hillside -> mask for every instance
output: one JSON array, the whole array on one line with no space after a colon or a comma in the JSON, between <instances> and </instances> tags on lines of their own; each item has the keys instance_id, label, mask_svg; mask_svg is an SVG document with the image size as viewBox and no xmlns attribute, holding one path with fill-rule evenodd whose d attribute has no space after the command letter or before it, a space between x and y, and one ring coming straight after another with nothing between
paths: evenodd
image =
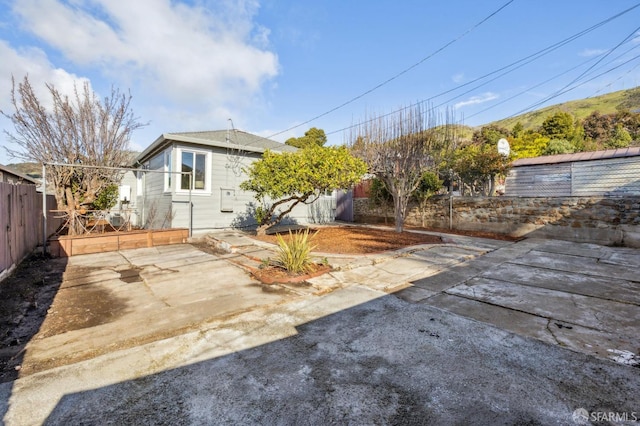
<instances>
[{"instance_id":1,"label":"hillside","mask_svg":"<svg viewBox=\"0 0 640 426\"><path fill-rule=\"evenodd\" d=\"M10 169L28 176L38 179L42 177L42 166L36 163L10 163L5 166Z\"/></svg>"},{"instance_id":2,"label":"hillside","mask_svg":"<svg viewBox=\"0 0 640 426\"><path fill-rule=\"evenodd\" d=\"M578 119L583 119L594 111L598 111L602 114L610 114L622 109L627 109L632 111L636 111L640 110L640 87L634 88L610 93L595 97L571 101L554 105L530 112L511 118L496 121L488 124L494 124L504 128L511 129L518 121L522 124L525 130L538 128L548 116L558 112L568 112Z\"/></svg>"}]
</instances>

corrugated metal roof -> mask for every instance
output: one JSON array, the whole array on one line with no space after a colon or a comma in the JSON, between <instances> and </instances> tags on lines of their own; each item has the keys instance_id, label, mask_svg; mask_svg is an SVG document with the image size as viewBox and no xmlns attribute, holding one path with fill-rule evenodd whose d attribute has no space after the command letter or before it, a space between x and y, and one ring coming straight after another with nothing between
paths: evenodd
<instances>
[{"instance_id":1,"label":"corrugated metal roof","mask_svg":"<svg viewBox=\"0 0 640 426\"><path fill-rule=\"evenodd\" d=\"M213 131L187 132L167 133L163 134L157 139L138 156L138 161L144 161L147 157L170 141L174 141L190 143L206 146L236 149L241 148L242 150L254 152L263 152L268 149L273 151L286 152L296 152L297 148L253 134L237 130L215 130Z\"/></svg>"},{"instance_id":2,"label":"corrugated metal roof","mask_svg":"<svg viewBox=\"0 0 640 426\"><path fill-rule=\"evenodd\" d=\"M546 164L553 164L569 162L589 161L602 159L617 158L640 156L640 147L628 147L626 148L622 148L571 154L562 154L519 159L512 162L512 167L516 167Z\"/></svg>"}]
</instances>

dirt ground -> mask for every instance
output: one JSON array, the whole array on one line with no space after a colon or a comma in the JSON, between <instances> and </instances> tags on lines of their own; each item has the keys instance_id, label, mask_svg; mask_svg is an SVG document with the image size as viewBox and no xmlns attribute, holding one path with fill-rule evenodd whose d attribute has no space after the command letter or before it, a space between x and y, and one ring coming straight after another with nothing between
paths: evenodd
<instances>
[{"instance_id":1,"label":"dirt ground","mask_svg":"<svg viewBox=\"0 0 640 426\"><path fill-rule=\"evenodd\" d=\"M88 295L82 301L74 300L68 295L75 292L58 292L66 267L66 258L52 259L34 254L23 261L13 274L0 283L0 383L15 379L20 372L14 368L19 365L27 343L35 336L52 336L76 326L82 328L94 325L93 314L97 318L109 317L121 305L106 297L90 297L95 295ZM411 245L424 244L439 244L443 240L438 236L405 232L398 234L391 229L382 229L351 227L322 227L316 230L311 241L315 246L314 251L327 253L366 254L394 250ZM258 239L276 244L276 235L269 235ZM500 237L477 233L464 233L468 235L499 238ZM89 310L87 304L92 304Z\"/></svg>"},{"instance_id":2,"label":"dirt ground","mask_svg":"<svg viewBox=\"0 0 640 426\"><path fill-rule=\"evenodd\" d=\"M407 232L398 233L392 228L385 229L379 228L354 227L350 226L338 227L320 227L312 230L310 237L311 244L315 246L314 251L327 253L346 254L367 254L395 250L412 245L425 244L438 244L443 242L439 236L426 234ZM431 229L432 231L505 240L515 240L510 237L482 232L466 231L459 231L455 232ZM275 235L256 236L252 237L270 243L277 244L277 236ZM288 240L288 233L283 233L284 240Z\"/></svg>"}]
</instances>

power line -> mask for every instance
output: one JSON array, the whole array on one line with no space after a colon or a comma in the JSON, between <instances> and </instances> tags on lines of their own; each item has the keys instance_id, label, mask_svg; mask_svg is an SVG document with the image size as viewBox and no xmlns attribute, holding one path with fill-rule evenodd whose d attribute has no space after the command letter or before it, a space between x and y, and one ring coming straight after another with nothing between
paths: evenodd
<instances>
[{"instance_id":1,"label":"power line","mask_svg":"<svg viewBox=\"0 0 640 426\"><path fill-rule=\"evenodd\" d=\"M640 26L635 29L626 37L612 49L609 51L594 64L570 82L552 94L541 100L511 115L506 118L511 118L518 115L522 114L547 102L575 88L581 86L579 85L575 86L568 90L566 90L568 87L577 82L591 71L595 66L612 53L633 36L640 30ZM591 79L586 81L591 81Z\"/></svg>"},{"instance_id":2,"label":"power line","mask_svg":"<svg viewBox=\"0 0 640 426\"><path fill-rule=\"evenodd\" d=\"M455 97L448 100L447 103L481 87L542 57L614 20L640 6L640 3L637 4L610 17L569 37L542 49L534 53L509 64L491 72L465 83L430 97L383 115L376 117L375 119L391 115L422 103L428 102L439 97L475 83L495 74L502 72L503 73L494 78L472 88ZM356 125L352 125L339 129L325 133L329 135L345 131L358 126ZM372 120L367 120L357 125L369 122Z\"/></svg>"},{"instance_id":3,"label":"power line","mask_svg":"<svg viewBox=\"0 0 640 426\"><path fill-rule=\"evenodd\" d=\"M460 35L447 43L435 51L414 64L368 90L323 113L303 122L271 135L266 138L270 139L276 136L304 125L316 120L338 110L346 106L367 95L402 76L442 51L462 38L471 32L494 16L509 5L516 0L509 0L495 11L468 29Z\"/></svg>"},{"instance_id":4,"label":"power line","mask_svg":"<svg viewBox=\"0 0 640 426\"><path fill-rule=\"evenodd\" d=\"M574 70L579 68L588 63L594 61L599 57L594 57L575 66L561 73L555 75L533 86L527 88L520 92L492 105L485 108L477 112L466 117L467 118L474 117L509 101L531 90L539 87ZM615 60L620 58L636 48L640 47L639 45L636 45L621 54L615 58L611 62Z\"/></svg>"}]
</instances>

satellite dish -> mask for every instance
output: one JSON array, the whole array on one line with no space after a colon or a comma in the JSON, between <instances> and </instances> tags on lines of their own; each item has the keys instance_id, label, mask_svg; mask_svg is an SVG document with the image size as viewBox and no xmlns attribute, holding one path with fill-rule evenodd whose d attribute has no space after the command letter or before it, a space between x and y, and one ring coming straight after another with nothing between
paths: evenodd
<instances>
[{"instance_id":1,"label":"satellite dish","mask_svg":"<svg viewBox=\"0 0 640 426\"><path fill-rule=\"evenodd\" d=\"M509 142L504 138L500 138L497 143L497 147L499 154L506 156L509 156L510 152L510 147Z\"/></svg>"}]
</instances>

